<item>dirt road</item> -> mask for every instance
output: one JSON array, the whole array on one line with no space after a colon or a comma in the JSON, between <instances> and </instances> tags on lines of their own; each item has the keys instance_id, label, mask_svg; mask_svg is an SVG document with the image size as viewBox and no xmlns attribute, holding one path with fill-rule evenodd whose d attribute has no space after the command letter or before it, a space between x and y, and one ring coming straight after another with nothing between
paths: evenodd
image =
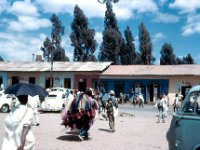
<instances>
[{"instance_id":1,"label":"dirt road","mask_svg":"<svg viewBox=\"0 0 200 150\"><path fill-rule=\"evenodd\" d=\"M168 146L166 138L166 133L169 127L171 119L171 114L166 119L166 123L156 123L157 119L156 116L158 111L153 110L152 106L144 106L146 107L141 109L137 108L133 110L129 109L130 110L121 116L116 117L116 132L112 133L108 131L109 127L108 122L103 119L101 115L97 116L94 124L89 131L91 140L80 142L76 134L60 125L61 121L59 113L49 113L39 114L40 121L41 125L37 127L38 126L33 126L33 130L36 140L35 150L40 150L95 150L143 150L167 150ZM4 135L3 121L6 115L1 113L0 114L0 145L2 145L3 133ZM127 115L130 113L135 115L133 116Z\"/></svg>"}]
</instances>

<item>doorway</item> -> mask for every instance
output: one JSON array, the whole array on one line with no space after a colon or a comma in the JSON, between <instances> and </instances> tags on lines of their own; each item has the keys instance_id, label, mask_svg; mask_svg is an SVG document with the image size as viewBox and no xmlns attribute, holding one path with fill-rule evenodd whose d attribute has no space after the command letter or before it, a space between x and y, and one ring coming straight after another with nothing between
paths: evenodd
<instances>
[{"instance_id":1,"label":"doorway","mask_svg":"<svg viewBox=\"0 0 200 150\"><path fill-rule=\"evenodd\" d=\"M12 76L12 85L20 83L19 82L19 77L15 76Z\"/></svg>"},{"instance_id":2,"label":"doorway","mask_svg":"<svg viewBox=\"0 0 200 150\"><path fill-rule=\"evenodd\" d=\"M45 88L50 88L51 86L51 80L50 79L52 78L46 78L45 84ZM55 83L52 83L52 88L54 84Z\"/></svg>"},{"instance_id":3,"label":"doorway","mask_svg":"<svg viewBox=\"0 0 200 150\"><path fill-rule=\"evenodd\" d=\"M64 78L64 88L71 88L71 78Z\"/></svg>"},{"instance_id":4,"label":"doorway","mask_svg":"<svg viewBox=\"0 0 200 150\"><path fill-rule=\"evenodd\" d=\"M156 102L158 98L159 94L159 89L160 87L158 83L153 83L151 84L150 85L150 102Z\"/></svg>"},{"instance_id":5,"label":"doorway","mask_svg":"<svg viewBox=\"0 0 200 150\"><path fill-rule=\"evenodd\" d=\"M127 94L129 93L124 93L124 82L122 81L115 81L114 85L114 89L116 97L119 97L121 91L123 94Z\"/></svg>"},{"instance_id":6,"label":"doorway","mask_svg":"<svg viewBox=\"0 0 200 150\"><path fill-rule=\"evenodd\" d=\"M83 93L86 89L86 85L87 81L86 79L79 79L78 85L78 89L79 91L83 91Z\"/></svg>"},{"instance_id":7,"label":"doorway","mask_svg":"<svg viewBox=\"0 0 200 150\"><path fill-rule=\"evenodd\" d=\"M182 86L181 89L181 93L183 96L183 100L191 88L191 86L189 85L187 86Z\"/></svg>"},{"instance_id":8,"label":"doorway","mask_svg":"<svg viewBox=\"0 0 200 150\"><path fill-rule=\"evenodd\" d=\"M29 77L29 83L35 84L35 77Z\"/></svg>"}]
</instances>

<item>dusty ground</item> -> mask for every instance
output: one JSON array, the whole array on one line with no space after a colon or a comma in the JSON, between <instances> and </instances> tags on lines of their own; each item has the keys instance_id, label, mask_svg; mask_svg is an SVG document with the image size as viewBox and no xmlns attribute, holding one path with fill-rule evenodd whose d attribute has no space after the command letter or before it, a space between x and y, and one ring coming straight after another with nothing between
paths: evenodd
<instances>
[{"instance_id":1,"label":"dusty ground","mask_svg":"<svg viewBox=\"0 0 200 150\"><path fill-rule=\"evenodd\" d=\"M171 119L171 114L166 119L166 123L156 124L157 119L156 117L157 111L153 110L152 106L146 106L142 109L137 108L133 110L130 110L127 112L136 115L132 117L128 115L120 116L116 117L116 132L112 133L109 132L109 128L108 121L103 120L101 115L97 116L96 120L94 124L89 131L91 140L80 142L77 136L68 129L67 131L63 126L60 125L61 121L59 113L49 113L39 114L41 125L38 127L34 125L33 129L36 140L35 150L39 150L85 150L126 150L167 150L168 146L166 138L166 133L169 127ZM3 133L4 135L3 121L6 115L1 113L0 113L0 145L2 145ZM123 110L119 111L122 112Z\"/></svg>"}]
</instances>

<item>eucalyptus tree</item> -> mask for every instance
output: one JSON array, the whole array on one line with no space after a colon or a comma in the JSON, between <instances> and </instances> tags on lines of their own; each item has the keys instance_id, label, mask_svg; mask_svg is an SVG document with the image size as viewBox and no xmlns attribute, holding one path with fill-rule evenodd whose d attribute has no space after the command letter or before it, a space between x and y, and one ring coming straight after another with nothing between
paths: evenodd
<instances>
[{"instance_id":1,"label":"eucalyptus tree","mask_svg":"<svg viewBox=\"0 0 200 150\"><path fill-rule=\"evenodd\" d=\"M162 47L161 52L160 50L161 55L160 60L160 65L172 65L176 64L176 56L175 56L173 48L171 44L167 43L165 43Z\"/></svg>"},{"instance_id":2,"label":"eucalyptus tree","mask_svg":"<svg viewBox=\"0 0 200 150\"><path fill-rule=\"evenodd\" d=\"M61 46L61 44L62 38L61 38L64 34L64 27L56 14L52 14L50 20L52 24L51 38L47 37L44 42L42 47L41 48L42 52L43 50L43 55L46 60L46 61L51 62L51 80L50 87L54 86L53 85L53 77L52 73L53 69L53 62L56 61L69 61L69 58L65 55L65 51Z\"/></svg>"},{"instance_id":3,"label":"eucalyptus tree","mask_svg":"<svg viewBox=\"0 0 200 150\"><path fill-rule=\"evenodd\" d=\"M120 50L122 47L123 40L117 24L117 20L113 11L112 5L112 1L114 3L118 2L118 0L98 0L100 3L105 4L106 4L106 8L104 22L103 41L101 45L100 50L98 57L100 61L112 61L114 65L115 64L120 64L120 60L119 56Z\"/></svg>"},{"instance_id":4,"label":"eucalyptus tree","mask_svg":"<svg viewBox=\"0 0 200 150\"><path fill-rule=\"evenodd\" d=\"M195 64L195 62L192 56L190 55L192 54L188 54L188 55L182 58L177 57L176 60L176 64Z\"/></svg>"},{"instance_id":5,"label":"eucalyptus tree","mask_svg":"<svg viewBox=\"0 0 200 150\"><path fill-rule=\"evenodd\" d=\"M121 63L124 65L129 65L136 64L137 60L136 61L136 57L137 59L136 54L134 40L132 33L129 27L128 25L124 32L125 38L125 42L124 40L123 45L120 53Z\"/></svg>"},{"instance_id":6,"label":"eucalyptus tree","mask_svg":"<svg viewBox=\"0 0 200 150\"><path fill-rule=\"evenodd\" d=\"M74 18L72 24L71 23L72 32L70 36L72 44L72 45L74 48L74 61L96 61L96 56L95 58L94 52L96 51L97 43L95 39L94 38L95 34L95 30L93 29L89 29L89 25L87 17L86 17L81 9L80 9L77 4L74 8Z\"/></svg>"},{"instance_id":7,"label":"eucalyptus tree","mask_svg":"<svg viewBox=\"0 0 200 150\"><path fill-rule=\"evenodd\" d=\"M150 35L148 31L143 23L141 23L139 27L139 44L140 42L139 47L141 60L141 64L148 65L154 64L152 63L156 60L155 59L152 52L152 44Z\"/></svg>"}]
</instances>

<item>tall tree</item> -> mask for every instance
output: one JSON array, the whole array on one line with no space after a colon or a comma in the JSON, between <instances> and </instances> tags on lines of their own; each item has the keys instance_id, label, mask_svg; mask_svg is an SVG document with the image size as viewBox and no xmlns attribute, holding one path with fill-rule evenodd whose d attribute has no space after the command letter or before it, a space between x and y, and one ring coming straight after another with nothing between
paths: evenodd
<instances>
[{"instance_id":1,"label":"tall tree","mask_svg":"<svg viewBox=\"0 0 200 150\"><path fill-rule=\"evenodd\" d=\"M72 31L70 38L71 38L72 46L74 46L74 61L96 61L96 56L95 58L94 52L96 51L97 43L95 39L94 38L95 34L95 30L93 29L89 29L88 26L88 20L81 9L80 9L77 4L74 8L74 19L71 25Z\"/></svg>"},{"instance_id":2,"label":"tall tree","mask_svg":"<svg viewBox=\"0 0 200 150\"><path fill-rule=\"evenodd\" d=\"M134 40L132 33L128 25L126 29L124 32L125 38L125 42L123 42L124 44L123 48L122 48L120 53L121 63L124 65L129 65L136 64L137 60L136 59L136 53L135 49Z\"/></svg>"},{"instance_id":3,"label":"tall tree","mask_svg":"<svg viewBox=\"0 0 200 150\"><path fill-rule=\"evenodd\" d=\"M100 61L111 61L115 64L119 64L119 54L122 43L121 36L118 31L117 33L116 30L111 28L106 29L103 33L103 41L100 49L99 58Z\"/></svg>"},{"instance_id":4,"label":"tall tree","mask_svg":"<svg viewBox=\"0 0 200 150\"><path fill-rule=\"evenodd\" d=\"M50 62L51 60L51 53L52 45L51 41L47 36L44 42L43 43L43 47L42 45L41 49L43 52L43 56L46 61Z\"/></svg>"},{"instance_id":5,"label":"tall tree","mask_svg":"<svg viewBox=\"0 0 200 150\"><path fill-rule=\"evenodd\" d=\"M195 62L192 56L190 55L192 54L188 54L187 56L182 59L184 60L185 58L186 63L189 64L195 64Z\"/></svg>"},{"instance_id":6,"label":"tall tree","mask_svg":"<svg viewBox=\"0 0 200 150\"><path fill-rule=\"evenodd\" d=\"M182 59L178 57L176 59L176 64L195 64L195 62L192 56L190 55L192 54L188 54L188 55L182 58Z\"/></svg>"},{"instance_id":7,"label":"tall tree","mask_svg":"<svg viewBox=\"0 0 200 150\"><path fill-rule=\"evenodd\" d=\"M98 56L100 61L112 61L114 65L115 64L119 64L120 62L119 54L122 47L123 40L117 24L117 20L113 11L112 6L112 2L118 2L114 0L103 0L102 3L106 3L106 8L107 8L105 13L104 24L105 29L103 32L103 40L102 44L100 48L99 56Z\"/></svg>"},{"instance_id":8,"label":"tall tree","mask_svg":"<svg viewBox=\"0 0 200 150\"><path fill-rule=\"evenodd\" d=\"M61 46L62 37L64 33L64 27L59 19L56 14L53 14L50 19L52 23L52 27L51 38L47 37L46 38L44 42L43 43L43 47L42 45L41 49L43 52L43 56L45 59L45 60L50 62L53 61L69 61L69 58L65 55L65 51Z\"/></svg>"},{"instance_id":9,"label":"tall tree","mask_svg":"<svg viewBox=\"0 0 200 150\"><path fill-rule=\"evenodd\" d=\"M153 64L153 63L155 60L154 56L153 58L152 50L152 46L151 39L150 35L148 31L142 22L139 27L139 41L140 43L139 47L141 59L141 64L148 65Z\"/></svg>"},{"instance_id":10,"label":"tall tree","mask_svg":"<svg viewBox=\"0 0 200 150\"><path fill-rule=\"evenodd\" d=\"M50 87L54 86L53 85L53 62L56 61L69 61L69 59L70 58L66 57L64 49L61 46L62 37L64 33L64 27L59 19L56 14L52 14L51 18L50 19L52 23L51 39L47 37L44 42L43 45L43 47L41 47L42 52L43 50L43 55L46 60L51 62L51 80Z\"/></svg>"},{"instance_id":11,"label":"tall tree","mask_svg":"<svg viewBox=\"0 0 200 150\"><path fill-rule=\"evenodd\" d=\"M171 45L172 44L166 43L162 46L161 52L160 50L161 55L160 60L160 65L172 65L176 64L176 57L173 51L173 49Z\"/></svg>"}]
</instances>

